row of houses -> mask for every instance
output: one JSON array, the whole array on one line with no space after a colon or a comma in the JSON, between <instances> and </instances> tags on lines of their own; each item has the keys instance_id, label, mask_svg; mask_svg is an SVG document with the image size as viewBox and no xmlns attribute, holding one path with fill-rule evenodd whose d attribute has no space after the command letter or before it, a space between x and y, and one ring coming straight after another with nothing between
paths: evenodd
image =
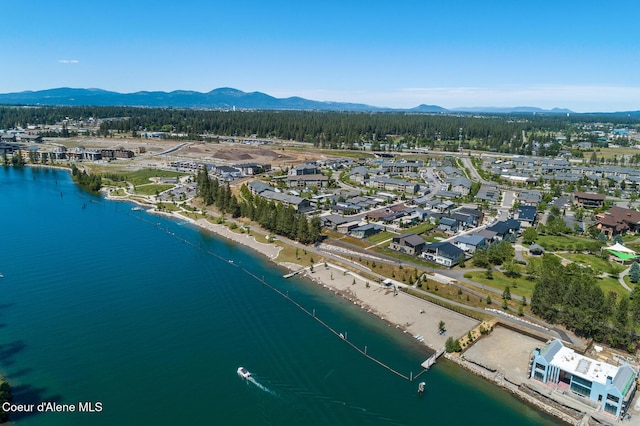
<instances>
[{"instance_id":1,"label":"row of houses","mask_svg":"<svg viewBox=\"0 0 640 426\"><path fill-rule=\"evenodd\" d=\"M506 161L495 159L488 160L483 164L483 168L510 181L530 183L536 182L541 178L545 180L553 180L561 182L577 182L585 178L592 182L610 179L618 185L624 182L628 184L640 184L640 170L630 167L589 165L571 162L564 158L520 157L516 156Z\"/></svg>"}]
</instances>

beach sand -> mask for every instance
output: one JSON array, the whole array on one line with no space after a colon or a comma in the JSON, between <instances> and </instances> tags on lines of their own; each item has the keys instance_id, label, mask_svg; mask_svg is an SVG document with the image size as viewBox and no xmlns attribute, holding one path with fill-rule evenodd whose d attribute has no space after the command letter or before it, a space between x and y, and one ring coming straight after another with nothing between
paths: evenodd
<instances>
[{"instance_id":1,"label":"beach sand","mask_svg":"<svg viewBox=\"0 0 640 426\"><path fill-rule=\"evenodd\" d=\"M332 290L353 301L362 308L378 316L390 324L399 328L415 337L420 335L423 339L417 340L434 350L444 349L446 339L451 336L455 339L459 339L480 323L470 318L408 294L372 281L332 263L315 264L312 273L309 268L305 268L304 276L319 284ZM293 270L300 270L300 265L281 263L281 265ZM438 331L440 321L444 321L446 332L442 334Z\"/></svg>"}]
</instances>

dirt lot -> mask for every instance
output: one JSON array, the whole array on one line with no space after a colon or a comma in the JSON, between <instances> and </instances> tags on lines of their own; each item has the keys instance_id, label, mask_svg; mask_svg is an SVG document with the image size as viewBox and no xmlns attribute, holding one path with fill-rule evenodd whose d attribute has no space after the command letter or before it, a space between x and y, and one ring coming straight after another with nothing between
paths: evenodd
<instances>
[{"instance_id":1,"label":"dirt lot","mask_svg":"<svg viewBox=\"0 0 640 426\"><path fill-rule=\"evenodd\" d=\"M531 354L536 347L543 347L545 343L524 335L499 326L497 326L492 333L476 342L473 346L464 353L464 357L468 360L503 373L506 378L515 383L521 383L527 379L527 370Z\"/></svg>"},{"instance_id":2,"label":"dirt lot","mask_svg":"<svg viewBox=\"0 0 640 426\"><path fill-rule=\"evenodd\" d=\"M131 162L136 163L149 163L151 156L157 163L158 160L173 161L177 160L210 162L215 164L228 165L244 163L270 164L274 167L290 167L303 162L330 158L335 157L323 153L287 147L277 142L259 145L227 142L215 143L195 142L184 142L172 140L120 138L97 138L79 137L66 139L60 138L46 140L45 145L65 145L69 150L77 147L92 148L111 148L120 147L133 150L143 147L146 152L135 157ZM181 144L185 143L185 146L162 157L154 157L154 155Z\"/></svg>"}]
</instances>

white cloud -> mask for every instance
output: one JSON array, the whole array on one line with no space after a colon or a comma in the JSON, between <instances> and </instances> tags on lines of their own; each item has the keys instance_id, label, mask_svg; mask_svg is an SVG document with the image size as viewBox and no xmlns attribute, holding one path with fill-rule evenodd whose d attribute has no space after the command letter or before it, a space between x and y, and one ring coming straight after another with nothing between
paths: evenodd
<instances>
[{"instance_id":1,"label":"white cloud","mask_svg":"<svg viewBox=\"0 0 640 426\"><path fill-rule=\"evenodd\" d=\"M58 63L67 64L76 64L80 62L79 60L75 59L62 59L58 60Z\"/></svg>"}]
</instances>

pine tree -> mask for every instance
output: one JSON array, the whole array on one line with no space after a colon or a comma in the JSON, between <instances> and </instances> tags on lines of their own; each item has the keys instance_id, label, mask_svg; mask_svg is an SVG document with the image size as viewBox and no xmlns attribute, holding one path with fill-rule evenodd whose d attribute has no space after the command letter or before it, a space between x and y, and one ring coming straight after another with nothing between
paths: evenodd
<instances>
[{"instance_id":1,"label":"pine tree","mask_svg":"<svg viewBox=\"0 0 640 426\"><path fill-rule=\"evenodd\" d=\"M640 266L638 262L634 262L631 266L629 273L629 277L631 282L633 283L637 283L640 279Z\"/></svg>"}]
</instances>

